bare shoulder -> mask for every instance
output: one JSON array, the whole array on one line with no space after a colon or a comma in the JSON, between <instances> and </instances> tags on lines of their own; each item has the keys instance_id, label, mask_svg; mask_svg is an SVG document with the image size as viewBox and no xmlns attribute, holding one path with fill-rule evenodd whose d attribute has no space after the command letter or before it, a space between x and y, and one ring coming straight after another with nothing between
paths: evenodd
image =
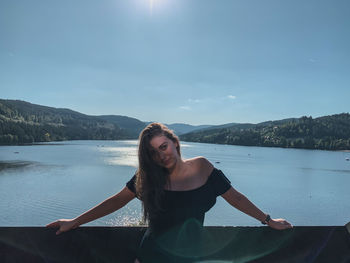
<instances>
[{"instance_id":1,"label":"bare shoulder","mask_svg":"<svg viewBox=\"0 0 350 263\"><path fill-rule=\"evenodd\" d=\"M205 183L208 179L213 169L213 168L212 164L205 158L201 156L197 157L185 160L186 165L187 163L188 171L188 175L187 173L186 179L187 183L186 187L187 189L190 184L190 189L194 189L199 187L205 184Z\"/></svg>"},{"instance_id":2,"label":"bare shoulder","mask_svg":"<svg viewBox=\"0 0 350 263\"><path fill-rule=\"evenodd\" d=\"M205 157L201 156L197 156L197 157L192 158L185 161L192 165L194 169L197 173L199 173L205 175L209 175L213 169L214 167Z\"/></svg>"},{"instance_id":3,"label":"bare shoulder","mask_svg":"<svg viewBox=\"0 0 350 263\"><path fill-rule=\"evenodd\" d=\"M202 156L198 156L197 158L196 156L196 159L199 164L202 168L202 169L211 171L214 167L206 158Z\"/></svg>"}]
</instances>

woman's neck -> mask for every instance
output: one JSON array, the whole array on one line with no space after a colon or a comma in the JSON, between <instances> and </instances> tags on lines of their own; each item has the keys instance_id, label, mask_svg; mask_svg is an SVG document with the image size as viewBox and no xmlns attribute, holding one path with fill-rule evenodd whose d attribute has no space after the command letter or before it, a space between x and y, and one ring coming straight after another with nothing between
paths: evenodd
<instances>
[{"instance_id":1,"label":"woman's neck","mask_svg":"<svg viewBox=\"0 0 350 263\"><path fill-rule=\"evenodd\" d=\"M183 161L181 157L177 160L177 161L175 165L169 169L168 169L170 177L170 178L174 178L178 177L178 175L183 173L184 170L186 165L184 161Z\"/></svg>"}]
</instances>

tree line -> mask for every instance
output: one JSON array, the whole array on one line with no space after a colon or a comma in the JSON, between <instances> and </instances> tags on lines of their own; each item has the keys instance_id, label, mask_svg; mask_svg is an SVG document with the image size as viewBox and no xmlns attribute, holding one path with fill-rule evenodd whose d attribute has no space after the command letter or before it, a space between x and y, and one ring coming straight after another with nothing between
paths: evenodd
<instances>
[{"instance_id":1,"label":"tree line","mask_svg":"<svg viewBox=\"0 0 350 263\"><path fill-rule=\"evenodd\" d=\"M253 146L281 147L288 148L320 149L325 150L350 150L350 117L349 112L335 115L327 116L314 119L311 117L304 116L298 119L292 119L284 123L272 122L257 124L249 128L242 128L238 125L221 129L205 130L180 136L182 140L194 142L212 143L236 145Z\"/></svg>"},{"instance_id":2,"label":"tree line","mask_svg":"<svg viewBox=\"0 0 350 263\"><path fill-rule=\"evenodd\" d=\"M107 140L128 139L132 138L126 130L120 128L115 124L94 116L90 116L66 109L58 109L32 104L22 101L0 100L0 144L19 144L39 142L59 141L66 140Z\"/></svg>"},{"instance_id":3,"label":"tree line","mask_svg":"<svg viewBox=\"0 0 350 263\"><path fill-rule=\"evenodd\" d=\"M24 101L0 99L0 144L4 145L69 140L104 140L135 139L144 124L140 121L128 117L114 116L90 116L67 109L60 109L32 104ZM343 113L334 115L315 118L304 116L300 118L296 118L274 121L270 121L257 124L237 124L191 132L180 136L182 140L194 142L226 144L235 145L314 149L333 150L350 150L350 113ZM121 129L119 125L124 125Z\"/></svg>"}]
</instances>

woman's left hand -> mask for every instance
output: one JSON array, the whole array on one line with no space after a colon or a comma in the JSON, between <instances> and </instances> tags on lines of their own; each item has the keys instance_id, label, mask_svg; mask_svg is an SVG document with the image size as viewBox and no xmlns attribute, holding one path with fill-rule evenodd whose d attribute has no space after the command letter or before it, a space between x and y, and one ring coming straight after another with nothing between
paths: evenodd
<instances>
[{"instance_id":1,"label":"woman's left hand","mask_svg":"<svg viewBox=\"0 0 350 263\"><path fill-rule=\"evenodd\" d=\"M290 228L294 228L293 227L289 222L284 219L278 218L280 219L271 219L268 223L269 226L274 229L281 230Z\"/></svg>"}]
</instances>

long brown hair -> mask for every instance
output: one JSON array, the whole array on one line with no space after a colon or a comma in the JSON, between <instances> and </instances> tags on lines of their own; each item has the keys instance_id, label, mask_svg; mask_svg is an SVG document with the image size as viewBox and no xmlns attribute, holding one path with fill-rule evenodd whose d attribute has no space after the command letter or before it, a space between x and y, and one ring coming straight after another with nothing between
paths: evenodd
<instances>
[{"instance_id":1,"label":"long brown hair","mask_svg":"<svg viewBox=\"0 0 350 263\"><path fill-rule=\"evenodd\" d=\"M176 150L181 157L179 139L168 127L160 123L151 123L140 133L139 140L138 154L139 166L136 176L136 194L141 199L143 208L143 223L150 220L162 211L161 202L162 194L163 196L165 186L169 184L169 173L167 169L157 164L154 160L152 154L150 141L151 141L153 137L163 135L177 144Z\"/></svg>"}]
</instances>

